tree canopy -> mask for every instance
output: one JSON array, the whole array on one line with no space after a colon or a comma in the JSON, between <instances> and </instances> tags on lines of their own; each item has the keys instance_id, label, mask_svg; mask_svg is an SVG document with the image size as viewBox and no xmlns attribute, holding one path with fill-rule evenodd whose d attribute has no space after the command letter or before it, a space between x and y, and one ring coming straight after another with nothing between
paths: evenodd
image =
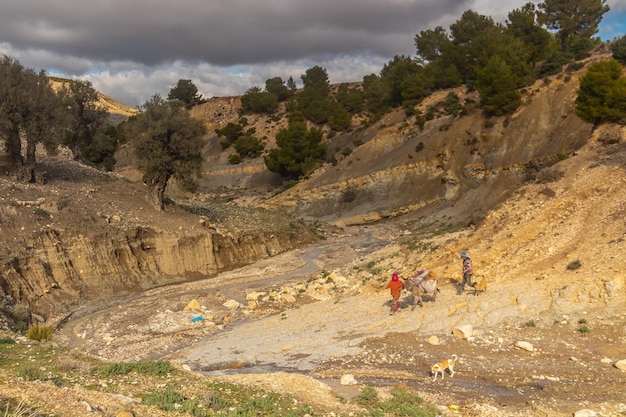
<instances>
[{"instance_id":1,"label":"tree canopy","mask_svg":"<svg viewBox=\"0 0 626 417\"><path fill-rule=\"evenodd\" d=\"M198 93L198 89L192 81L188 79L180 79L175 87L171 88L168 95L168 100L179 100L188 108L203 102L202 95Z\"/></svg>"},{"instance_id":2,"label":"tree canopy","mask_svg":"<svg viewBox=\"0 0 626 417\"><path fill-rule=\"evenodd\" d=\"M98 103L98 93L88 81L69 81L61 88L60 93L66 111L64 112L66 123L68 128L62 142L71 149L75 159L81 159L90 153L90 149L97 132L105 127L108 112Z\"/></svg>"},{"instance_id":3,"label":"tree canopy","mask_svg":"<svg viewBox=\"0 0 626 417\"><path fill-rule=\"evenodd\" d=\"M192 118L178 101L169 101L162 99L159 95L155 95L143 105L144 112L133 117L127 125L129 138L136 158L139 170L143 173L143 181L149 188L149 201L157 211L164 211L164 195L166 187L170 178L174 178L183 190L194 191L196 187L202 161L201 150L206 129L202 121Z\"/></svg>"},{"instance_id":4,"label":"tree canopy","mask_svg":"<svg viewBox=\"0 0 626 417\"><path fill-rule=\"evenodd\" d=\"M623 76L623 72L621 64L616 60L613 59L608 61L598 62L591 65L586 73L581 79L577 97L575 110L577 115L584 121L597 125L605 121L619 122L624 123L626 120L626 77Z\"/></svg>"},{"instance_id":5,"label":"tree canopy","mask_svg":"<svg viewBox=\"0 0 626 417\"><path fill-rule=\"evenodd\" d=\"M322 144L322 130L315 128L308 129L302 114L296 113L291 115L289 122L288 127L282 129L277 133L276 138L277 148L271 149L265 159L265 164L270 171L278 173L281 177L286 178L297 179L309 173L324 159L326 151L326 146Z\"/></svg>"},{"instance_id":6,"label":"tree canopy","mask_svg":"<svg viewBox=\"0 0 626 417\"><path fill-rule=\"evenodd\" d=\"M606 0L546 0L538 5L538 20L550 30L556 31L561 47L563 51L567 50L569 45L578 38L589 38L595 34L598 30L599 24L604 14L609 11L609 7L606 3Z\"/></svg>"}]
</instances>

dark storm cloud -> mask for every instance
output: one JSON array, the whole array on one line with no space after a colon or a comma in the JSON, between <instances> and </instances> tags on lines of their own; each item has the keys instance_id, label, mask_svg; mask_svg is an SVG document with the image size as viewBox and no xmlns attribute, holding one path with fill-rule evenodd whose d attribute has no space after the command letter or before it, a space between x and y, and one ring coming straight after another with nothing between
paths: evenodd
<instances>
[{"instance_id":1,"label":"dark storm cloud","mask_svg":"<svg viewBox=\"0 0 626 417\"><path fill-rule=\"evenodd\" d=\"M510 11L525 4L528 0L171 0L54 0L4 0L0 11L0 53L16 58L27 67L46 70L53 75L86 79L98 90L130 105L139 105L156 93L165 96L179 79L191 79L205 97L239 95L252 86L263 86L266 79L277 76L287 79L291 76L298 82L306 69L318 65L326 69L331 83L359 81L367 74L377 73L396 55L415 55L414 37L421 31L441 26L447 29L469 8L502 23ZM623 25L619 17L609 29L611 34L623 32ZM625 0L608 0L611 8L624 8Z\"/></svg>"},{"instance_id":2,"label":"dark storm cloud","mask_svg":"<svg viewBox=\"0 0 626 417\"><path fill-rule=\"evenodd\" d=\"M318 55L351 54L358 50L389 57L399 53L406 53L414 35L433 21L447 15L457 16L471 3L455 0L384 0L266 0L191 0L174 2L153 0L67 1L46 2L28 0L4 4L0 18L0 39L18 49L46 50L60 55L77 56L97 61L130 61L151 65L178 60L206 62L222 66L292 60Z\"/></svg>"}]
</instances>

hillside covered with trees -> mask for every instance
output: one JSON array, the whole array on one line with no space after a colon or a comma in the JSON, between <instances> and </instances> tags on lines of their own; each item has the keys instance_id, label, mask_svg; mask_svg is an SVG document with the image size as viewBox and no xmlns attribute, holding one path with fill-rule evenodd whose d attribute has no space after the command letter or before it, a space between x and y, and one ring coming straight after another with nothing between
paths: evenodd
<instances>
[{"instance_id":1,"label":"hillside covered with trees","mask_svg":"<svg viewBox=\"0 0 626 417\"><path fill-rule=\"evenodd\" d=\"M223 149L233 146L235 153L228 159L231 164L262 157L267 168L287 181L297 181L324 164L335 162L337 150L327 148L328 140L334 136L371 125L393 109L403 108L407 115L414 115L418 127L435 117L435 108L423 113L415 107L434 92L463 85L479 94L479 103L462 102L458 95L451 93L445 99L444 112L462 116L469 104L479 105L487 118L511 115L521 104L521 91L537 80L557 73L565 67L579 68L579 62L603 42L595 36L602 17L609 9L604 0L565 1L547 0L536 5L530 2L509 12L505 24L494 22L491 17L468 10L447 28L437 27L415 34L416 56L395 56L376 74L365 75L359 82L332 85L325 68L314 66L301 75L302 87L298 89L293 78L271 77L262 88L254 85L242 95L240 120L215 131ZM143 105L143 112L117 125L107 123L107 110L97 105L97 93L88 82L67 80L57 91L51 87L45 72L23 67L17 60L5 56L0 63L0 135L5 144L7 171L20 180L44 182L45 178L37 170L35 148L40 144L50 153L56 153L60 144L69 147L74 158L104 170L113 170L116 162L115 153L127 142L146 183L150 185L150 199L157 210L164 209L164 193L170 178L175 178L184 190L197 191L202 147L208 132L185 111L205 102L191 80L179 80L166 99L156 96ZM626 116L626 90L622 67L626 61L626 37L612 41L610 48L616 61L595 65L581 83L577 112L581 119L596 124L606 121L619 122ZM247 127L246 114L264 115L269 119L287 118L290 122L273 138L259 137L254 128Z\"/></svg>"}]
</instances>

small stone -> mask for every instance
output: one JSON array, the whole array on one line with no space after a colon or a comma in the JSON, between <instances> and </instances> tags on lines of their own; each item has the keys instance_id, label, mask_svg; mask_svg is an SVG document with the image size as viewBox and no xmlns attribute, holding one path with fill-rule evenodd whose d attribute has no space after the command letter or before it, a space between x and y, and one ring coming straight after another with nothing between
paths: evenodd
<instances>
[{"instance_id":1,"label":"small stone","mask_svg":"<svg viewBox=\"0 0 626 417\"><path fill-rule=\"evenodd\" d=\"M473 334L474 330L472 325L468 324L462 324L455 326L452 332L454 336L455 336L460 339L466 339L470 338Z\"/></svg>"},{"instance_id":2,"label":"small stone","mask_svg":"<svg viewBox=\"0 0 626 417\"><path fill-rule=\"evenodd\" d=\"M587 409L583 409L579 410L574 413L574 417L597 417L597 413L595 411Z\"/></svg>"},{"instance_id":3,"label":"small stone","mask_svg":"<svg viewBox=\"0 0 626 417\"><path fill-rule=\"evenodd\" d=\"M428 343L436 346L440 344L440 342L437 336L432 336L428 339Z\"/></svg>"},{"instance_id":4,"label":"small stone","mask_svg":"<svg viewBox=\"0 0 626 417\"><path fill-rule=\"evenodd\" d=\"M239 308L240 307L240 303L235 300L231 300L233 299L229 300L224 303L223 302L223 306L230 310L234 310Z\"/></svg>"},{"instance_id":5,"label":"small stone","mask_svg":"<svg viewBox=\"0 0 626 417\"><path fill-rule=\"evenodd\" d=\"M519 341L515 343L515 347L532 352L534 351L534 347L533 346L530 342L523 341Z\"/></svg>"},{"instance_id":6,"label":"small stone","mask_svg":"<svg viewBox=\"0 0 626 417\"><path fill-rule=\"evenodd\" d=\"M296 302L296 301L295 297L290 294L281 294L281 296L280 298L282 302L292 304Z\"/></svg>"},{"instance_id":7,"label":"small stone","mask_svg":"<svg viewBox=\"0 0 626 417\"><path fill-rule=\"evenodd\" d=\"M200 303L195 299L194 299L190 301L184 308L185 311L189 310L193 310L201 308L200 307Z\"/></svg>"},{"instance_id":8,"label":"small stone","mask_svg":"<svg viewBox=\"0 0 626 417\"><path fill-rule=\"evenodd\" d=\"M130 411L121 411L116 414L116 417L135 417L134 413Z\"/></svg>"},{"instance_id":9,"label":"small stone","mask_svg":"<svg viewBox=\"0 0 626 417\"><path fill-rule=\"evenodd\" d=\"M617 361L614 366L619 369L625 371L626 371L626 359L622 359L622 360Z\"/></svg>"},{"instance_id":10,"label":"small stone","mask_svg":"<svg viewBox=\"0 0 626 417\"><path fill-rule=\"evenodd\" d=\"M340 381L341 385L347 386L348 385L357 385L357 381L356 380L352 374L346 374L342 376Z\"/></svg>"}]
</instances>

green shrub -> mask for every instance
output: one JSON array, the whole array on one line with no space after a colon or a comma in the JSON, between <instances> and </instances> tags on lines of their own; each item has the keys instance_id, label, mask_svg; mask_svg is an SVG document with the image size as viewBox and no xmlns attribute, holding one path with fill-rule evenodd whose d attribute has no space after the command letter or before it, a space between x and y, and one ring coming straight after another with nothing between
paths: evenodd
<instances>
[{"instance_id":1,"label":"green shrub","mask_svg":"<svg viewBox=\"0 0 626 417\"><path fill-rule=\"evenodd\" d=\"M129 362L113 363L106 366L99 372L102 376L108 376L108 377L127 374L134 371L141 374L162 375L169 374L172 370L170 362L163 360L155 360L151 361L142 361L133 363Z\"/></svg>"},{"instance_id":2,"label":"green shrub","mask_svg":"<svg viewBox=\"0 0 626 417\"><path fill-rule=\"evenodd\" d=\"M378 403L378 393L373 387L366 386L356 398L356 403L364 407L367 408L374 406Z\"/></svg>"},{"instance_id":3,"label":"green shrub","mask_svg":"<svg viewBox=\"0 0 626 417\"><path fill-rule=\"evenodd\" d=\"M6 337L1 337L0 340L0 344L15 344L16 342L12 338Z\"/></svg>"},{"instance_id":4,"label":"green shrub","mask_svg":"<svg viewBox=\"0 0 626 417\"><path fill-rule=\"evenodd\" d=\"M50 217L50 213L45 210L41 208L38 207L34 209L34 214L39 216L42 217Z\"/></svg>"},{"instance_id":5,"label":"green shrub","mask_svg":"<svg viewBox=\"0 0 626 417\"><path fill-rule=\"evenodd\" d=\"M402 385L395 388L391 391L392 398L379 403L377 390L366 386L356 399L357 403L367 409L371 417L395 416L399 417L403 416L422 417L435 417L437 414L435 408L423 405L423 399L416 394L409 391L408 387Z\"/></svg>"}]
</instances>

